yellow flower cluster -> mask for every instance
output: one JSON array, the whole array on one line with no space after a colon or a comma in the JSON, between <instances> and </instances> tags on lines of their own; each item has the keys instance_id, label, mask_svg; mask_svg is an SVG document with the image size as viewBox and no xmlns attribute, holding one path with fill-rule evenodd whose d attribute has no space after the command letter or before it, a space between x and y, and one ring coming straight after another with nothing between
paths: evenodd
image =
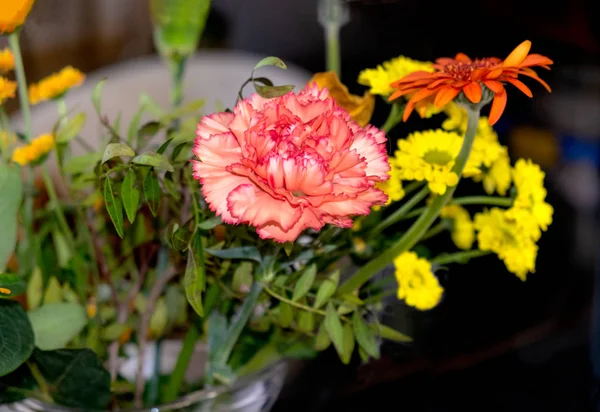
<instances>
[{"instance_id":1,"label":"yellow flower cluster","mask_svg":"<svg viewBox=\"0 0 600 412\"><path fill-rule=\"evenodd\" d=\"M14 57L14 56L9 48L5 48L1 50L0 51L0 72L6 73L14 69L15 62Z\"/></svg>"},{"instance_id":2,"label":"yellow flower cluster","mask_svg":"<svg viewBox=\"0 0 600 412\"><path fill-rule=\"evenodd\" d=\"M52 150L55 144L54 137L50 134L43 134L36 138L30 144L15 149L12 154L12 161L22 166L28 164L37 160Z\"/></svg>"},{"instance_id":3,"label":"yellow flower cluster","mask_svg":"<svg viewBox=\"0 0 600 412\"><path fill-rule=\"evenodd\" d=\"M0 77L0 105L2 105L6 99L14 97L17 87L17 83L9 80L3 77Z\"/></svg>"},{"instance_id":4,"label":"yellow flower cluster","mask_svg":"<svg viewBox=\"0 0 600 412\"><path fill-rule=\"evenodd\" d=\"M457 174L451 171L464 139L456 133L439 129L412 133L407 138L398 140L398 149L395 154L395 161L399 170L398 174L402 180L427 181L431 192L441 195L445 193L448 187L455 186L459 180ZM468 160L462 175L469 177L479 174L480 170L481 159L475 153Z\"/></svg>"},{"instance_id":5,"label":"yellow flower cluster","mask_svg":"<svg viewBox=\"0 0 600 412\"><path fill-rule=\"evenodd\" d=\"M376 187L384 192L388 196L388 200L386 206L393 202L401 200L404 197L405 193L402 185L402 181L400 176L399 169L393 156L388 158L390 165L390 170L387 174L391 177L387 181L376 184Z\"/></svg>"},{"instance_id":6,"label":"yellow flower cluster","mask_svg":"<svg viewBox=\"0 0 600 412\"><path fill-rule=\"evenodd\" d=\"M475 239L474 224L467 210L458 205L450 205L443 208L440 215L443 218L450 219L452 223L451 237L456 246L461 249L467 250L471 248Z\"/></svg>"},{"instance_id":7,"label":"yellow flower cluster","mask_svg":"<svg viewBox=\"0 0 600 412\"><path fill-rule=\"evenodd\" d=\"M434 72L433 64L429 62L423 62L411 59L404 56L400 56L383 63L375 68L367 69L360 72L357 83L370 87L370 93L386 97L392 94L394 90L390 86L391 83L402 78L411 73L417 71Z\"/></svg>"},{"instance_id":8,"label":"yellow flower cluster","mask_svg":"<svg viewBox=\"0 0 600 412\"><path fill-rule=\"evenodd\" d=\"M404 300L409 305L421 310L426 310L431 309L438 304L443 294L443 289L432 271L431 264L428 260L421 258L414 252L404 252L394 259L395 271L395 275L398 285L397 297Z\"/></svg>"},{"instance_id":9,"label":"yellow flower cluster","mask_svg":"<svg viewBox=\"0 0 600 412\"><path fill-rule=\"evenodd\" d=\"M82 72L68 65L59 72L52 75L29 87L29 99L32 104L36 104L41 102L59 97L66 93L70 88L78 86L83 83L85 76Z\"/></svg>"}]
</instances>

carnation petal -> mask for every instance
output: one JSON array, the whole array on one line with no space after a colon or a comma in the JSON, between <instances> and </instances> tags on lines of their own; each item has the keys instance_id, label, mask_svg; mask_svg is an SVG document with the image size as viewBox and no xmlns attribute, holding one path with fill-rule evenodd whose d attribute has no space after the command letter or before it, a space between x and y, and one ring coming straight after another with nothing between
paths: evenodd
<instances>
[{"instance_id":1,"label":"carnation petal","mask_svg":"<svg viewBox=\"0 0 600 412\"><path fill-rule=\"evenodd\" d=\"M286 231L282 229L279 225L275 225L271 224L263 226L257 229L257 234L263 239L272 239L280 243L291 242L295 241L304 229L311 228L315 230L319 230L323 227L325 223L322 219L318 219L314 212L310 209L304 209L304 210L299 219L293 227Z\"/></svg>"}]
</instances>

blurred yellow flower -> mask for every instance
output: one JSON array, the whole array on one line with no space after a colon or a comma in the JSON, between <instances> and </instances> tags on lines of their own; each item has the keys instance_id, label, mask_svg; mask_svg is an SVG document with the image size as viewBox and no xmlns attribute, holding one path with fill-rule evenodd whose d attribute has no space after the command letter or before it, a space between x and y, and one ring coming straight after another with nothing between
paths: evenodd
<instances>
[{"instance_id":1,"label":"blurred yellow flower","mask_svg":"<svg viewBox=\"0 0 600 412\"><path fill-rule=\"evenodd\" d=\"M394 90L390 86L391 83L402 78L411 73L417 71L422 71L433 72L434 70L432 62L425 62L414 60L404 56L399 56L383 63L375 68L366 69L360 72L358 79L358 83L370 87L370 93L386 97L392 94Z\"/></svg>"},{"instance_id":2,"label":"blurred yellow flower","mask_svg":"<svg viewBox=\"0 0 600 412\"><path fill-rule=\"evenodd\" d=\"M450 205L443 207L439 216L443 218L451 219L453 224L452 226L451 235L453 241L458 248L466 250L470 249L475 239L474 225L467 210L458 205Z\"/></svg>"},{"instance_id":3,"label":"blurred yellow flower","mask_svg":"<svg viewBox=\"0 0 600 412\"><path fill-rule=\"evenodd\" d=\"M43 134L33 140L30 144L16 148L13 152L11 157L12 161L22 166L26 165L39 159L53 149L55 144L53 135L49 134Z\"/></svg>"},{"instance_id":4,"label":"blurred yellow flower","mask_svg":"<svg viewBox=\"0 0 600 412\"><path fill-rule=\"evenodd\" d=\"M81 85L85 79L85 75L80 71L70 66L67 66L57 73L55 73L43 79L36 84L32 84L29 88L29 99L31 104L35 104L62 96L65 93L71 88Z\"/></svg>"},{"instance_id":5,"label":"blurred yellow flower","mask_svg":"<svg viewBox=\"0 0 600 412\"><path fill-rule=\"evenodd\" d=\"M462 145L463 138L455 133L439 129L412 133L407 138L398 140L398 149L395 154L399 177L403 180L427 181L431 192L441 195L446 192L447 187L455 186L458 182L458 176L451 170ZM471 177L480 173L479 167L481 160L476 156L470 156L463 172L464 177Z\"/></svg>"},{"instance_id":6,"label":"blurred yellow flower","mask_svg":"<svg viewBox=\"0 0 600 412\"><path fill-rule=\"evenodd\" d=\"M474 223L477 234L478 245L480 250L494 252L505 264L508 270L518 276L521 280L525 280L528 273L535 272L535 264L538 248L533 238L521 230L521 225L509 213L509 211L497 208L493 208L484 212L475 215Z\"/></svg>"},{"instance_id":7,"label":"blurred yellow flower","mask_svg":"<svg viewBox=\"0 0 600 412\"><path fill-rule=\"evenodd\" d=\"M396 160L394 157L389 157L388 160L390 164L390 170L387 174L391 177L387 181L383 182L376 183L376 187L384 192L388 196L388 200L386 206L393 202L401 200L405 194L402 184L402 182ZM374 208L379 208L379 206L375 206Z\"/></svg>"},{"instance_id":8,"label":"blurred yellow flower","mask_svg":"<svg viewBox=\"0 0 600 412\"><path fill-rule=\"evenodd\" d=\"M19 27L24 24L25 20L33 5L34 0L2 0L0 3L0 34L9 34Z\"/></svg>"},{"instance_id":9,"label":"blurred yellow flower","mask_svg":"<svg viewBox=\"0 0 600 412\"><path fill-rule=\"evenodd\" d=\"M502 196L506 195L511 183L511 171L510 160L506 148L502 145L503 152L481 176L476 176L472 179L476 181L482 180L485 192L490 195L496 192Z\"/></svg>"},{"instance_id":10,"label":"blurred yellow flower","mask_svg":"<svg viewBox=\"0 0 600 412\"><path fill-rule=\"evenodd\" d=\"M10 295L12 293L10 289L0 287L0 294Z\"/></svg>"},{"instance_id":11,"label":"blurred yellow flower","mask_svg":"<svg viewBox=\"0 0 600 412\"><path fill-rule=\"evenodd\" d=\"M14 56L9 48L5 48L1 50L0 51L0 72L5 73L10 71L14 69L15 62L14 57Z\"/></svg>"},{"instance_id":12,"label":"blurred yellow flower","mask_svg":"<svg viewBox=\"0 0 600 412\"><path fill-rule=\"evenodd\" d=\"M443 294L443 289L432 271L431 264L428 260L421 258L414 252L404 252L394 259L395 271L395 275L398 285L398 290L397 295L398 299L405 300L406 304L414 307L420 310L426 310L431 309L438 304Z\"/></svg>"},{"instance_id":13,"label":"blurred yellow flower","mask_svg":"<svg viewBox=\"0 0 600 412\"><path fill-rule=\"evenodd\" d=\"M17 83L9 80L3 77L0 77L0 105L2 105L6 99L14 97L17 87Z\"/></svg>"},{"instance_id":14,"label":"blurred yellow flower","mask_svg":"<svg viewBox=\"0 0 600 412\"><path fill-rule=\"evenodd\" d=\"M329 91L329 95L342 107L343 107L358 124L364 127L368 124L372 116L374 109L375 100L373 95L367 92L362 97L350 94L346 86L342 84L337 75L333 70L328 72L316 73L308 84L315 83L319 89L325 88Z\"/></svg>"}]
</instances>

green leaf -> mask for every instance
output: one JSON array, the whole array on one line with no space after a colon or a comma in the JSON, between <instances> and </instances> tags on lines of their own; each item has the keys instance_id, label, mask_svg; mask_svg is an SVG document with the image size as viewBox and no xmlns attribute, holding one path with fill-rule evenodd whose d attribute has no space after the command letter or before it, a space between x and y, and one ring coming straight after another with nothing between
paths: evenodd
<instances>
[{"instance_id":1,"label":"green leaf","mask_svg":"<svg viewBox=\"0 0 600 412\"><path fill-rule=\"evenodd\" d=\"M121 197L124 208L128 219L130 223L134 222L138 207L139 207L140 195L139 189L135 186L136 174L132 169L129 169L125 177L121 187Z\"/></svg>"},{"instance_id":2,"label":"green leaf","mask_svg":"<svg viewBox=\"0 0 600 412\"><path fill-rule=\"evenodd\" d=\"M284 250L286 254L288 257L290 256L292 252L294 247L294 243L292 242L285 242L284 245Z\"/></svg>"},{"instance_id":3,"label":"green leaf","mask_svg":"<svg viewBox=\"0 0 600 412\"><path fill-rule=\"evenodd\" d=\"M137 135L142 116L147 106L143 103L141 103L138 109L132 119L128 128L127 135L127 141L129 145L134 145L134 139Z\"/></svg>"},{"instance_id":4,"label":"green leaf","mask_svg":"<svg viewBox=\"0 0 600 412\"><path fill-rule=\"evenodd\" d=\"M281 96L286 94L293 90L296 87L293 85L267 86L263 86L254 84L256 91L261 97L266 98L272 98Z\"/></svg>"},{"instance_id":5,"label":"green leaf","mask_svg":"<svg viewBox=\"0 0 600 412\"><path fill-rule=\"evenodd\" d=\"M21 366L9 374L4 376L0 377L0 408L9 409L2 406L1 405L9 404L20 401L27 398L27 394L35 388L37 384L31 373L29 368L26 364L22 364Z\"/></svg>"},{"instance_id":6,"label":"green leaf","mask_svg":"<svg viewBox=\"0 0 600 412\"><path fill-rule=\"evenodd\" d=\"M179 156L182 152L185 147L192 144L189 142L184 142L174 147L171 157L171 160L175 162L180 161ZM185 157L189 158L189 155Z\"/></svg>"},{"instance_id":7,"label":"green leaf","mask_svg":"<svg viewBox=\"0 0 600 412\"><path fill-rule=\"evenodd\" d=\"M334 307L330 302L327 306L326 315L324 321L324 325L331 341L332 341L337 352L342 358L344 351L344 331L342 326L341 321Z\"/></svg>"},{"instance_id":8,"label":"green leaf","mask_svg":"<svg viewBox=\"0 0 600 412\"><path fill-rule=\"evenodd\" d=\"M65 126L60 128L57 133L55 139L57 144L63 144L67 143L77 136L81 131L85 124L86 119L86 115L84 112L80 112L68 121L68 122Z\"/></svg>"},{"instance_id":9,"label":"green leaf","mask_svg":"<svg viewBox=\"0 0 600 412\"><path fill-rule=\"evenodd\" d=\"M161 130L162 126L159 122L152 121L143 125L137 132L137 136L138 144L144 141L153 137Z\"/></svg>"},{"instance_id":10,"label":"green leaf","mask_svg":"<svg viewBox=\"0 0 600 412\"><path fill-rule=\"evenodd\" d=\"M270 56L262 59L255 65L254 70L256 70L259 68L266 66L274 66L278 67L282 69L287 69L287 67L285 63L279 58L274 56Z\"/></svg>"},{"instance_id":11,"label":"green leaf","mask_svg":"<svg viewBox=\"0 0 600 412\"><path fill-rule=\"evenodd\" d=\"M183 106L181 106L166 115L161 117L160 122L161 124L166 125L170 124L174 120L180 119L186 116L191 115L196 115L201 108L205 105L205 100L201 99L199 100L193 101Z\"/></svg>"},{"instance_id":12,"label":"green leaf","mask_svg":"<svg viewBox=\"0 0 600 412\"><path fill-rule=\"evenodd\" d=\"M303 340L296 340L290 344L282 345L278 348L281 352L281 355L288 358L297 359L311 359L315 358L319 354L313 348L311 344L305 339Z\"/></svg>"},{"instance_id":13,"label":"green leaf","mask_svg":"<svg viewBox=\"0 0 600 412\"><path fill-rule=\"evenodd\" d=\"M180 251L185 250L188 246L190 242L190 238L192 235L192 233L184 227L179 227L176 223L173 227L173 231L171 237L171 241L172 245L175 250Z\"/></svg>"},{"instance_id":14,"label":"green leaf","mask_svg":"<svg viewBox=\"0 0 600 412\"><path fill-rule=\"evenodd\" d=\"M137 156L132 159L132 163L135 163L140 165L151 166L161 170L164 170L170 172L174 172L174 169L170 162L161 154L154 152L147 152Z\"/></svg>"},{"instance_id":15,"label":"green leaf","mask_svg":"<svg viewBox=\"0 0 600 412\"><path fill-rule=\"evenodd\" d=\"M15 166L9 166L1 162L0 163L0 226L2 229L2 234L0 237L0 271L4 270L15 249L17 237L17 216L22 198L22 183L20 169Z\"/></svg>"},{"instance_id":16,"label":"green leaf","mask_svg":"<svg viewBox=\"0 0 600 412\"><path fill-rule=\"evenodd\" d=\"M52 276L49 281L45 291L43 301L45 306L52 303L58 303L62 302L62 296L63 292L62 287L60 283L56 277Z\"/></svg>"},{"instance_id":17,"label":"green leaf","mask_svg":"<svg viewBox=\"0 0 600 412\"><path fill-rule=\"evenodd\" d=\"M161 145L157 151L157 153L162 155L165 152L169 145L174 139L175 138L170 138Z\"/></svg>"},{"instance_id":18,"label":"green leaf","mask_svg":"<svg viewBox=\"0 0 600 412\"><path fill-rule=\"evenodd\" d=\"M187 303L186 298L182 292L179 285L169 285L165 294L165 301L167 306L168 312L169 324L176 325L185 325L187 320Z\"/></svg>"},{"instance_id":19,"label":"green leaf","mask_svg":"<svg viewBox=\"0 0 600 412\"><path fill-rule=\"evenodd\" d=\"M66 237L57 229L52 231L52 238L54 243L54 247L56 252L56 257L59 267L63 268L67 268L71 259L73 256L71 249L67 243Z\"/></svg>"},{"instance_id":20,"label":"green leaf","mask_svg":"<svg viewBox=\"0 0 600 412\"><path fill-rule=\"evenodd\" d=\"M32 273L28 283L26 292L27 302L27 306L30 311L38 308L41 303L43 295L43 280L42 273L39 267L35 267Z\"/></svg>"},{"instance_id":21,"label":"green leaf","mask_svg":"<svg viewBox=\"0 0 600 412\"><path fill-rule=\"evenodd\" d=\"M27 284L25 280L22 276L14 274L4 273L0 273L0 298L9 298L17 296L21 294L26 290Z\"/></svg>"},{"instance_id":22,"label":"green leaf","mask_svg":"<svg viewBox=\"0 0 600 412\"><path fill-rule=\"evenodd\" d=\"M237 292L248 293L253 282L253 263L246 261L242 261L238 266L234 272L232 283L232 289Z\"/></svg>"},{"instance_id":23,"label":"green leaf","mask_svg":"<svg viewBox=\"0 0 600 412\"><path fill-rule=\"evenodd\" d=\"M153 216L157 215L160 204L161 197L161 193L159 183L156 174L151 171L146 174L143 184L144 188L144 194L148 205Z\"/></svg>"},{"instance_id":24,"label":"green leaf","mask_svg":"<svg viewBox=\"0 0 600 412\"><path fill-rule=\"evenodd\" d=\"M208 327L207 336L208 354L210 360L217 360L218 355L220 350L227 340L228 336L228 322L226 317L219 312L215 310L210 315L208 319Z\"/></svg>"},{"instance_id":25,"label":"green leaf","mask_svg":"<svg viewBox=\"0 0 600 412\"><path fill-rule=\"evenodd\" d=\"M204 309L202 305L202 293L205 289L206 277L202 239L198 234L188 249L187 264L184 277L184 287L187 299L194 310L199 316L204 316Z\"/></svg>"},{"instance_id":26,"label":"green leaf","mask_svg":"<svg viewBox=\"0 0 600 412\"><path fill-rule=\"evenodd\" d=\"M122 116L121 112L119 112L116 117L113 123L112 127L117 134L120 133L120 129L121 117Z\"/></svg>"},{"instance_id":27,"label":"green leaf","mask_svg":"<svg viewBox=\"0 0 600 412\"><path fill-rule=\"evenodd\" d=\"M315 280L317 269L316 265L312 264L306 268L304 272L300 277L297 282L294 289L292 300L296 301L303 297L307 294Z\"/></svg>"},{"instance_id":28,"label":"green leaf","mask_svg":"<svg viewBox=\"0 0 600 412\"><path fill-rule=\"evenodd\" d=\"M85 310L81 305L72 303L53 303L49 304L45 304L34 311L29 312L28 314L35 336L35 343L37 347L43 350L51 350L63 348L76 336L80 333L87 323L87 318Z\"/></svg>"},{"instance_id":29,"label":"green leaf","mask_svg":"<svg viewBox=\"0 0 600 412\"><path fill-rule=\"evenodd\" d=\"M218 250L214 249L205 249L206 253L224 259L236 259L253 260L259 263L262 263L262 258L257 248L253 246L245 246L241 247Z\"/></svg>"},{"instance_id":30,"label":"green leaf","mask_svg":"<svg viewBox=\"0 0 600 412\"><path fill-rule=\"evenodd\" d=\"M279 322L282 327L287 328L291 326L293 319L293 311L292 306L288 304L283 302L279 304Z\"/></svg>"},{"instance_id":31,"label":"green leaf","mask_svg":"<svg viewBox=\"0 0 600 412\"><path fill-rule=\"evenodd\" d=\"M113 224L119 236L123 238L124 234L123 227L123 210L122 203L120 198L114 196L110 179L108 176L105 180L104 191L104 200L105 206Z\"/></svg>"},{"instance_id":32,"label":"green leaf","mask_svg":"<svg viewBox=\"0 0 600 412\"><path fill-rule=\"evenodd\" d=\"M97 163L101 160L102 154L98 152L93 152L70 158L66 160L63 166L63 171L68 174L78 174L95 167Z\"/></svg>"},{"instance_id":33,"label":"green leaf","mask_svg":"<svg viewBox=\"0 0 600 412\"><path fill-rule=\"evenodd\" d=\"M314 304L314 308L319 308L324 305L335 292L339 282L340 274L338 269L330 275L327 279L325 279L319 287L316 298Z\"/></svg>"},{"instance_id":34,"label":"green leaf","mask_svg":"<svg viewBox=\"0 0 600 412\"><path fill-rule=\"evenodd\" d=\"M93 105L98 115L101 116L101 101L104 87L107 79L105 78L104 78L97 83L92 92L92 99Z\"/></svg>"},{"instance_id":35,"label":"green leaf","mask_svg":"<svg viewBox=\"0 0 600 412\"><path fill-rule=\"evenodd\" d=\"M114 341L118 339L123 333L127 331L129 327L125 324L119 323L112 323L107 326L103 328L100 337L102 340L109 341Z\"/></svg>"},{"instance_id":36,"label":"green leaf","mask_svg":"<svg viewBox=\"0 0 600 412\"><path fill-rule=\"evenodd\" d=\"M17 302L5 300L0 300L0 349L0 376L4 376L16 369L29 358L34 349L34 334L27 315L23 309Z\"/></svg>"},{"instance_id":37,"label":"green leaf","mask_svg":"<svg viewBox=\"0 0 600 412\"><path fill-rule=\"evenodd\" d=\"M350 362L355 345L355 339L352 326L350 323L346 323L343 328L343 352L339 354L342 361L346 366Z\"/></svg>"},{"instance_id":38,"label":"green leaf","mask_svg":"<svg viewBox=\"0 0 600 412\"><path fill-rule=\"evenodd\" d=\"M385 339L391 340L397 342L411 342L412 338L397 331L387 326L380 324L370 324L371 328L380 336Z\"/></svg>"},{"instance_id":39,"label":"green leaf","mask_svg":"<svg viewBox=\"0 0 600 412\"><path fill-rule=\"evenodd\" d=\"M367 324L363 319L361 315L357 311L353 313L352 322L357 341L361 348L363 348L367 353L367 354L376 359L378 359L380 355L379 346L375 333L373 331Z\"/></svg>"},{"instance_id":40,"label":"green leaf","mask_svg":"<svg viewBox=\"0 0 600 412\"><path fill-rule=\"evenodd\" d=\"M317 334L315 338L315 342L314 346L316 350L321 351L325 350L329 347L331 343L331 339L330 339L324 323L319 327Z\"/></svg>"},{"instance_id":41,"label":"green leaf","mask_svg":"<svg viewBox=\"0 0 600 412\"><path fill-rule=\"evenodd\" d=\"M202 230L210 230L223 223L220 217L216 216L208 219L203 222L199 223L197 227Z\"/></svg>"},{"instance_id":42,"label":"green leaf","mask_svg":"<svg viewBox=\"0 0 600 412\"><path fill-rule=\"evenodd\" d=\"M315 324L314 314L311 312L303 310L300 310L298 316L297 324L299 330L306 333L310 333L314 330Z\"/></svg>"},{"instance_id":43,"label":"green leaf","mask_svg":"<svg viewBox=\"0 0 600 412\"><path fill-rule=\"evenodd\" d=\"M152 336L156 338L162 337L164 334L168 324L168 309L164 298L159 298L156 303L150 321L150 331L152 332Z\"/></svg>"},{"instance_id":44,"label":"green leaf","mask_svg":"<svg viewBox=\"0 0 600 412\"><path fill-rule=\"evenodd\" d=\"M103 164L107 162L107 161L116 157L125 156L135 156L135 152L128 145L121 143L111 143L107 145L107 146L104 152L101 163Z\"/></svg>"},{"instance_id":45,"label":"green leaf","mask_svg":"<svg viewBox=\"0 0 600 412\"><path fill-rule=\"evenodd\" d=\"M110 374L106 371L97 355L91 349L63 349L54 351L45 351L35 350L34 358L41 373L52 389L52 397L57 404L84 410L106 410L111 399L110 380Z\"/></svg>"}]
</instances>

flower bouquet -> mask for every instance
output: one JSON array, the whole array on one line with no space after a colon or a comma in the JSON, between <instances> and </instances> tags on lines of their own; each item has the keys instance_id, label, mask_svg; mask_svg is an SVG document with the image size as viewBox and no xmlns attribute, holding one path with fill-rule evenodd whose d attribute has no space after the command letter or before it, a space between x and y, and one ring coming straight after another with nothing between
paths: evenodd
<instances>
[{"instance_id":1,"label":"flower bouquet","mask_svg":"<svg viewBox=\"0 0 600 412\"><path fill-rule=\"evenodd\" d=\"M88 148L80 133L87 117L65 105L64 94L84 81L83 74L70 67L28 87L19 50L19 31L34 1L20 0L1 7L0 30L10 38L10 49L0 53L0 71L16 73L16 81L0 77L0 103L18 94L25 130L11 130L5 111L1 111L0 212L0 404L26 400L36 410L109 410L167 405L160 410L267 410L277 396L284 373L282 358L311 358L331 345L343 363L379 357L382 339L408 343L409 337L378 322L383 302L391 293L418 310L432 310L442 299L445 291L435 272L446 266L493 253L522 281L535 269L538 239L552 221L552 207L545 202L544 173L527 159L512 163L493 129L506 104L508 83L531 97L531 91L519 78L530 77L549 89L532 67L550 68L551 59L530 53L531 42L525 41L504 59L471 59L463 54L430 62L418 62L402 56L361 72L358 82L370 88L363 97L352 95L338 79L339 59L330 51L328 72L318 73L308 85L276 85L258 74L262 66L273 65L285 70L285 63L274 56L260 59L241 88L254 87L251 97L233 96L230 109L202 116L200 102L182 106L184 61L196 50L210 1L152 0L156 47L172 72L172 107L165 109L146 98L124 133L118 120L104 116L101 81L91 96L106 138L100 151ZM422 117L440 117L440 129L416 131L400 139L392 157L385 134L415 111ZM56 104L58 118L54 129L39 137L32 136L29 104ZM457 249L423 255L420 245L449 233ZM240 391L259 379L274 394L255 403L242 402L249 392ZM378 94L389 109L389 119L379 128L369 123ZM461 178L481 182L483 195L457 196ZM70 148L79 143L89 151L72 157ZM334 23L327 25L330 47L336 40ZM381 277L381 271L393 264L394 277ZM141 125L142 114L151 113L155 120ZM491 102L489 118L479 114ZM170 350L172 362L164 362Z\"/></svg>"}]
</instances>

